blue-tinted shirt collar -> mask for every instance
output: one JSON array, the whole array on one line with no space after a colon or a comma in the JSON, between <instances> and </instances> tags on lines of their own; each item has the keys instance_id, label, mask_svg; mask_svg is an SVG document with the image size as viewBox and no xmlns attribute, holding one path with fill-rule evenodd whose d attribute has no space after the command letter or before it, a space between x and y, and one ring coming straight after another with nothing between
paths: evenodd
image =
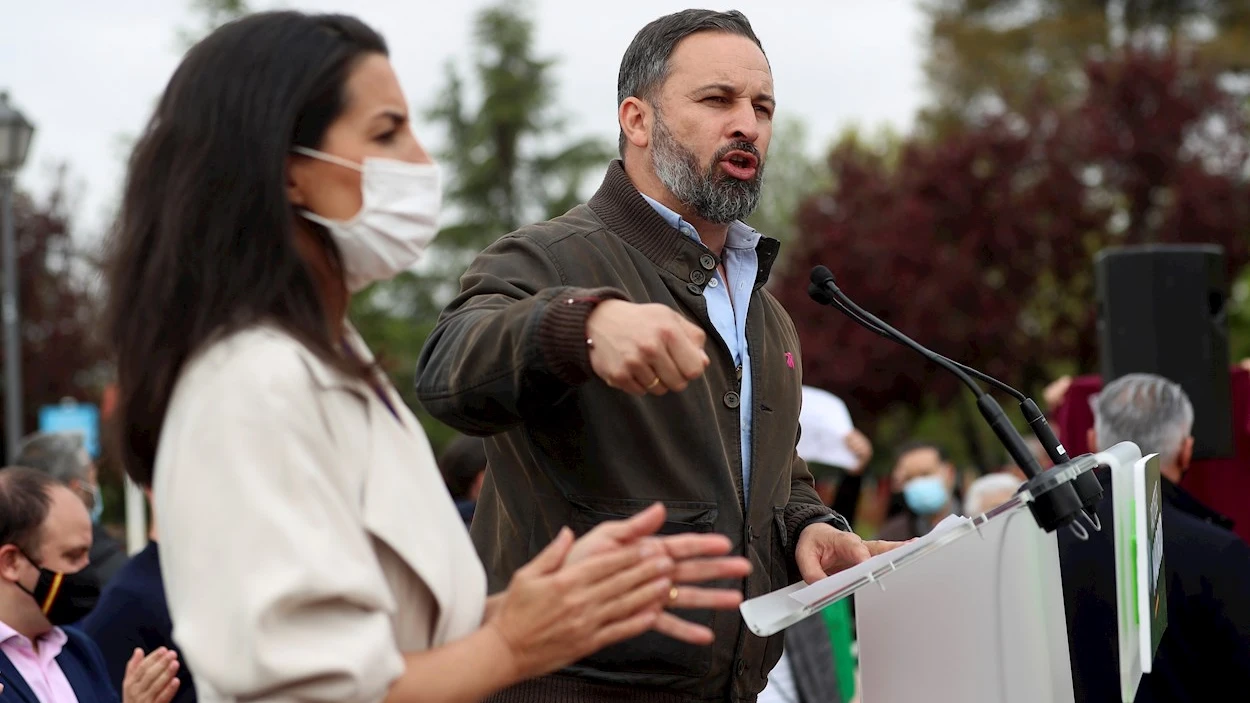
<instances>
[{"instance_id":1,"label":"blue-tinted shirt collar","mask_svg":"<svg viewBox=\"0 0 1250 703\"><path fill-rule=\"evenodd\" d=\"M762 236L761 234L741 221L735 221L729 224L725 246L730 248L741 249L754 249L758 244ZM695 235L696 239L702 243L695 228L684 221L680 215L653 198L640 193L651 206L670 226L680 231L684 231L681 225L686 224Z\"/></svg>"}]
</instances>

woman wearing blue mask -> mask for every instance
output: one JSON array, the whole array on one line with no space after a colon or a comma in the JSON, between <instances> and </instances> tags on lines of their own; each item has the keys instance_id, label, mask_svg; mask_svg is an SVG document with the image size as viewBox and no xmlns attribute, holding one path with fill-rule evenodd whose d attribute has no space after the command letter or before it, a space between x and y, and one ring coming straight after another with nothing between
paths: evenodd
<instances>
[{"instance_id":1,"label":"woman wearing blue mask","mask_svg":"<svg viewBox=\"0 0 1250 703\"><path fill-rule=\"evenodd\" d=\"M408 108L380 36L353 18L284 12L254 15L220 28L190 51L173 76L133 155L110 254L108 333L118 368L117 448L134 480L151 488L162 531L160 560L177 642L194 673L201 700L472 701L526 678L560 669L595 650L657 626L697 642L707 634L665 610L683 584L745 576L747 561L728 557L729 540L715 535L652 537L665 519L660 505L626 521L606 524L576 541L566 529L500 593L487 597L484 573L418 424L345 318L351 293L407 270L419 261L437 232L441 189L439 172L410 130ZM691 587L706 608L736 608L740 593Z\"/></svg>"}]
</instances>

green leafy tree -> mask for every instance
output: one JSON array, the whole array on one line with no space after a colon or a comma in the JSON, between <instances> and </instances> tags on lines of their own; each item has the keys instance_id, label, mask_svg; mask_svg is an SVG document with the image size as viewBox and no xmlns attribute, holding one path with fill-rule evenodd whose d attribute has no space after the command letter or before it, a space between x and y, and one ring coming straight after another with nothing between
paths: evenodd
<instances>
[{"instance_id":1,"label":"green leafy tree","mask_svg":"<svg viewBox=\"0 0 1250 703\"><path fill-rule=\"evenodd\" d=\"M584 200L588 177L596 176L612 157L611 146L596 138L566 138L568 123L555 104L555 59L535 55L533 25L520 3L507 2L481 10L475 20L472 68L466 74L450 62L446 69L446 84L427 115L446 137L437 155L445 176L444 207L454 222L442 230L422 271L376 285L354 297L351 318L391 375L406 401L416 411L437 448L455 433L425 414L415 396L414 379L417 358L444 304L458 291L458 279L474 255L497 238L529 222L557 216Z\"/></svg>"},{"instance_id":2,"label":"green leafy tree","mask_svg":"<svg viewBox=\"0 0 1250 703\"><path fill-rule=\"evenodd\" d=\"M1178 50L1193 53L1200 62L1225 72L1245 72L1250 66L1250 4L1240 0L924 0L923 6L931 22L930 53L925 67L935 103L921 114L923 123L939 132L961 122L1005 109L1018 110L1037 98L1050 104L1080 96L1087 86L1083 69L1087 61L1104 59L1123 49Z\"/></svg>"},{"instance_id":3,"label":"green leafy tree","mask_svg":"<svg viewBox=\"0 0 1250 703\"><path fill-rule=\"evenodd\" d=\"M437 156L449 175L444 199L459 220L441 232L438 243L447 267L458 273L468 259L497 238L526 223L562 214L582 200L583 185L588 175L599 172L613 156L609 145L597 138L562 139L569 125L555 105L554 59L535 55L533 25L520 3L507 1L480 11L474 25L475 48L471 75L474 85L468 88L466 78L453 62L446 66L446 83L428 117L444 130L448 140ZM469 94L482 95L472 103Z\"/></svg>"},{"instance_id":4,"label":"green leafy tree","mask_svg":"<svg viewBox=\"0 0 1250 703\"><path fill-rule=\"evenodd\" d=\"M1231 348L1231 358L1235 361L1246 360L1250 359L1250 268L1247 268L1237 281L1233 282L1230 290L1229 311L1229 328Z\"/></svg>"}]
</instances>

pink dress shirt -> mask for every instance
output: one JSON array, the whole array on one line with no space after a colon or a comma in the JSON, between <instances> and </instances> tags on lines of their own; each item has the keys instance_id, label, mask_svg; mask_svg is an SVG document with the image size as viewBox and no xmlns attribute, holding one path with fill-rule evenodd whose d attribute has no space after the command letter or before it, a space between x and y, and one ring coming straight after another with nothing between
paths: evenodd
<instances>
[{"instance_id":1,"label":"pink dress shirt","mask_svg":"<svg viewBox=\"0 0 1250 703\"><path fill-rule=\"evenodd\" d=\"M56 659L69 637L57 626L38 639L39 647L37 653L30 641L6 624L0 622L0 650L12 663L41 703L79 703L76 695Z\"/></svg>"}]
</instances>

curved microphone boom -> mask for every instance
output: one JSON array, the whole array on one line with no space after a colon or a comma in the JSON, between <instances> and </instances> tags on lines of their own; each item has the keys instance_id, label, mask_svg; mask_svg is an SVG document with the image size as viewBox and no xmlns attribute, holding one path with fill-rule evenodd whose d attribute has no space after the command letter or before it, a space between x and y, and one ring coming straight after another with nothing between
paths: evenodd
<instances>
[{"instance_id":1,"label":"curved microphone boom","mask_svg":"<svg viewBox=\"0 0 1250 703\"><path fill-rule=\"evenodd\" d=\"M815 302L835 308L865 328L897 344L900 340L892 334L871 321L861 316L813 282L809 286L808 294ZM1022 403L1028 400L1024 394L1003 382L987 374L937 353L926 349L935 358L944 360L960 369L969 375L986 383L1013 397L1018 401Z\"/></svg>"},{"instance_id":2,"label":"curved microphone boom","mask_svg":"<svg viewBox=\"0 0 1250 703\"><path fill-rule=\"evenodd\" d=\"M978 379L1013 397L1019 404L1024 418L1043 447L1052 463L1057 466L1068 462L1070 458L1035 402L1013 387L987 374L937 353L926 349L931 358L942 359ZM813 280L809 287L808 294L815 302L834 307L868 330L897 343L901 341L898 337L856 312L815 282L816 271L820 269L821 279L828 273L830 283L836 284L833 275L826 267L818 266L813 271Z\"/></svg>"},{"instance_id":3,"label":"curved microphone boom","mask_svg":"<svg viewBox=\"0 0 1250 703\"><path fill-rule=\"evenodd\" d=\"M859 306L840 290L831 271L822 264L812 268L809 294L816 302L833 306L864 327L886 338L906 346L955 375L974 393L979 410L1001 443L1031 482L1042 474L1041 467L997 402L972 379L973 375L1018 399L1032 429L1046 448L1048 455L1057 465L1068 462L1068 457L1034 402L1007 384L929 350ZM1078 495L1076 486L1064 484L1046 491L1044 501L1035 500L1030 506L1039 524L1049 532L1069 523L1083 511L1088 515L1101 496L1101 486L1097 485L1097 496Z\"/></svg>"}]
</instances>

